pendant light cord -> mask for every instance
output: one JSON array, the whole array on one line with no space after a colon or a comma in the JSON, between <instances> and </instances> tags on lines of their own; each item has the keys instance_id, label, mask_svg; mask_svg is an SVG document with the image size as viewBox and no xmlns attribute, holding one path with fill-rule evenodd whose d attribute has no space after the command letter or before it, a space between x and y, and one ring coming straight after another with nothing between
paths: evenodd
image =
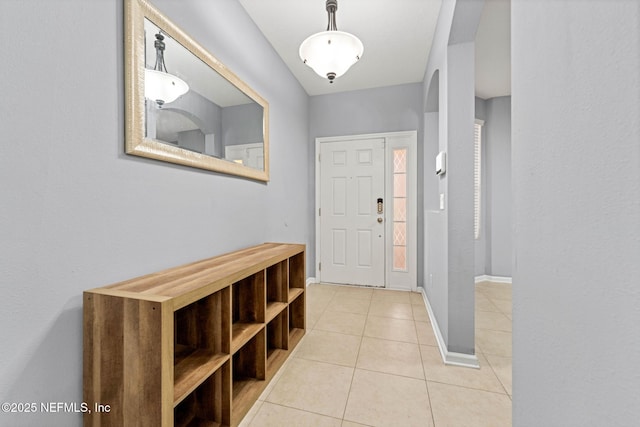
<instances>
[{"instance_id":1,"label":"pendant light cord","mask_svg":"<svg viewBox=\"0 0 640 427\"><path fill-rule=\"evenodd\" d=\"M158 33L154 42L154 46L156 50L156 60L154 70L163 72L167 73L166 65L165 65L163 53L165 49L164 37L162 34Z\"/></svg>"},{"instance_id":2,"label":"pendant light cord","mask_svg":"<svg viewBox=\"0 0 640 427\"><path fill-rule=\"evenodd\" d=\"M337 31L336 18L337 4L337 0L326 0L326 8L328 15L328 22L327 31Z\"/></svg>"}]
</instances>

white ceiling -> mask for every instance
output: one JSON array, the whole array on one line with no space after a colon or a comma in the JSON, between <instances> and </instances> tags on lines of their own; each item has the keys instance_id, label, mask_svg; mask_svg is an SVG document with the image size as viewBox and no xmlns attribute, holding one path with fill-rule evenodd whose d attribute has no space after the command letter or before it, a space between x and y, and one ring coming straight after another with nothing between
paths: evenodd
<instances>
[{"instance_id":1,"label":"white ceiling","mask_svg":"<svg viewBox=\"0 0 640 427\"><path fill-rule=\"evenodd\" d=\"M298 52L300 43L311 34L326 30L327 16L324 0L238 0L310 96L408 83L422 82L442 0L339 0L336 16L338 30L350 32L360 38L364 45L364 53L361 59L344 75L331 84L316 74L300 60ZM509 0L487 0L478 32L476 63L477 75L476 82L477 95L485 99L510 94L509 23Z\"/></svg>"},{"instance_id":2,"label":"white ceiling","mask_svg":"<svg viewBox=\"0 0 640 427\"><path fill-rule=\"evenodd\" d=\"M346 74L336 79L333 84L320 77L300 60L298 51L301 42L313 33L327 30L327 14L324 0L239 0L242 5L305 89L309 95L324 94L422 81L440 7L441 0L339 0L336 15L337 30L349 32L357 36L364 44L363 57Z\"/></svg>"}]
</instances>

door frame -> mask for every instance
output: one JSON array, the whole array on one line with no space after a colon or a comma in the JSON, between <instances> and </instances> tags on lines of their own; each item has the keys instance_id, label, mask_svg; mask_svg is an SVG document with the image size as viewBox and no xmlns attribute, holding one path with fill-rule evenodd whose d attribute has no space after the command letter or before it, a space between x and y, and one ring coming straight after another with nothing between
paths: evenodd
<instances>
[{"instance_id":1,"label":"door frame","mask_svg":"<svg viewBox=\"0 0 640 427\"><path fill-rule=\"evenodd\" d=\"M385 229L385 288L409 290L415 291L417 287L417 206L417 131L407 131L325 137L319 137L315 139L315 202L316 266L317 281L323 280L320 266L321 240L320 216L321 190L320 143L379 138L385 138L385 199L387 208L384 213ZM392 246L393 226L389 213L393 210L393 151L397 148L407 148L408 152L407 163L407 228L414 231L407 233L407 272L394 271L392 267L393 259L393 244Z\"/></svg>"}]
</instances>

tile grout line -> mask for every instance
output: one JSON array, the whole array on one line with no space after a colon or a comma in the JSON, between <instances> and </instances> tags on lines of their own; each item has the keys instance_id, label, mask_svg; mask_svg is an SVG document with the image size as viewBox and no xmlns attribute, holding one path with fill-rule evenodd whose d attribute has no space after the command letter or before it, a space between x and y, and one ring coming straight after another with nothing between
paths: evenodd
<instances>
[{"instance_id":1,"label":"tile grout line","mask_svg":"<svg viewBox=\"0 0 640 427\"><path fill-rule=\"evenodd\" d=\"M413 344L420 344L418 339L417 330L416 331L416 342L406 341L404 341L397 339L374 337L376 336L363 335L366 337L372 338L385 339L389 341L400 342L408 343ZM369 318L370 317L399 320L409 321L413 322L414 326L414 330L416 329L415 325L415 321L412 319L401 319L386 317L374 315L371 316L367 315L367 322ZM365 331L366 329L366 323L365 325Z\"/></svg>"},{"instance_id":2,"label":"tile grout line","mask_svg":"<svg viewBox=\"0 0 640 427\"><path fill-rule=\"evenodd\" d=\"M509 394L503 381L497 373L491 362L488 356L486 355L507 358L513 358L502 355L497 355L485 352L479 347L480 352L486 360L487 363L505 392L504 394L508 396L512 402L512 396ZM497 313L502 314L504 316L509 320L512 325L513 321L494 303L492 298L482 292L482 290L476 287L476 297L478 293L479 293L485 297L492 305L498 309ZM491 329L479 328L475 328L477 329L493 331L508 333L512 335L512 331L504 331ZM473 332L475 337L477 334L477 330ZM487 312L482 310L475 310L480 311ZM491 313L495 313L497 312L489 312Z\"/></svg>"},{"instance_id":3,"label":"tile grout line","mask_svg":"<svg viewBox=\"0 0 640 427\"><path fill-rule=\"evenodd\" d=\"M506 395L510 397L511 397L506 388L506 387L500 377L497 373L490 361L488 357L487 359L485 355L485 359L486 358L488 364L491 368L503 389L504 389Z\"/></svg>"},{"instance_id":4,"label":"tile grout line","mask_svg":"<svg viewBox=\"0 0 640 427\"><path fill-rule=\"evenodd\" d=\"M424 377L424 381L427 394L427 398L429 402L429 411L431 416L432 422L434 427L436 427L434 412L428 385L428 378L425 366L422 350L422 346L419 341L420 341L418 334L416 321L414 318L414 328L416 332L416 336L418 343L418 347L420 356L420 360L422 367Z\"/></svg>"},{"instance_id":5,"label":"tile grout line","mask_svg":"<svg viewBox=\"0 0 640 427\"><path fill-rule=\"evenodd\" d=\"M505 396L509 397L509 395L506 391L506 389L504 393L503 392L488 390L484 388L476 388L458 384L454 384L449 382L445 382L440 380L428 380L428 382L431 382L448 386L456 387L465 389L465 390L485 392L490 393L501 396ZM499 384L502 386L502 383ZM467 369L469 368L464 368Z\"/></svg>"},{"instance_id":6,"label":"tile grout line","mask_svg":"<svg viewBox=\"0 0 640 427\"><path fill-rule=\"evenodd\" d=\"M367 313L365 319L365 324L362 330L362 334L360 336L360 341L357 352L354 365L353 370L351 381L349 385L349 389L347 395L347 400L346 400L342 416L342 425L345 421L346 411L348 406L352 388L353 386L353 382L358 363L360 352L362 346L362 342L364 338L364 332L366 328L366 325L371 305L371 301L370 301L367 309Z\"/></svg>"},{"instance_id":7,"label":"tile grout line","mask_svg":"<svg viewBox=\"0 0 640 427\"><path fill-rule=\"evenodd\" d=\"M369 368L355 367L355 369L360 369L358 370L365 371L375 373L388 375L403 378L422 381L426 381L426 378L419 378L407 375L389 372L371 369ZM423 373L424 371L424 366L423 368Z\"/></svg>"},{"instance_id":8,"label":"tile grout line","mask_svg":"<svg viewBox=\"0 0 640 427\"><path fill-rule=\"evenodd\" d=\"M262 403L267 403L271 405L279 406L284 408L291 409L302 412L304 412L320 416L342 421L342 419L338 418L328 415L304 409L302 409L280 403L270 402L266 402L266 401ZM251 427L251 425L248 426ZM255 415L254 418L255 420Z\"/></svg>"},{"instance_id":9,"label":"tile grout line","mask_svg":"<svg viewBox=\"0 0 640 427\"><path fill-rule=\"evenodd\" d=\"M319 322L318 321L326 311L327 307L328 307L331 300L332 300L336 293L336 291L333 291L330 299L325 305L324 307L319 314L318 318L312 327L308 329L313 330L315 329L315 325ZM308 313L309 309L308 304L307 302L307 307L305 307L305 309Z\"/></svg>"},{"instance_id":10,"label":"tile grout line","mask_svg":"<svg viewBox=\"0 0 640 427\"><path fill-rule=\"evenodd\" d=\"M339 334L345 336L357 336L360 338L348 393L342 416L342 423L350 420L345 420L346 410L349 404L350 396L353 386L356 369L410 379L422 380L419 378L374 370L358 368L358 362L362 347L363 339L368 336L365 333L367 322L373 317L401 320L412 320L417 342L399 341L392 339L377 337L370 337L372 339L418 345L419 351L427 394L429 401L432 421L435 427L435 416L430 395L426 368L422 359L423 355L422 345L429 347L428 344L421 344L418 336L417 325L418 320L415 319L415 313L412 301L408 302L411 304L413 319L399 318L382 315L372 314L371 309L374 300L372 292L371 298L365 298L369 301L367 312L365 316L365 326L360 334L356 335L333 331L311 328L309 329L328 333ZM488 359L484 362L489 365L492 372L498 380L503 391L493 391L482 388L475 388L462 385L452 384L445 381L431 381L435 384L442 384L472 391L483 391L497 395L507 396L512 402L512 397L508 392L504 383L498 376L494 367ZM505 317L510 318L508 314L498 308L489 297L483 295L497 310L490 313L499 313ZM498 332L504 334L512 334L512 331L504 331L497 329L476 328L478 329ZM321 316L330 311L331 303L330 302L325 305L319 315ZM491 356L506 358L510 357L502 354L487 353ZM482 355L486 358L487 354L481 348L477 348L477 353ZM328 362L318 361L314 361L345 367L349 367ZM329 301L334 299L338 293L334 292ZM392 303L403 303L398 301L389 301ZM346 313L359 314L363 313L353 313L347 310ZM322 414L317 415L327 416Z\"/></svg>"},{"instance_id":11,"label":"tile grout line","mask_svg":"<svg viewBox=\"0 0 640 427\"><path fill-rule=\"evenodd\" d=\"M425 378L425 386L427 391L427 395L429 402L429 408L431 416L431 417L434 427L438 427L436 425L435 419L431 397L429 390L428 382Z\"/></svg>"},{"instance_id":12,"label":"tile grout line","mask_svg":"<svg viewBox=\"0 0 640 427\"><path fill-rule=\"evenodd\" d=\"M429 403L429 410L434 427L436 426L432 402L431 400L431 396L429 391L428 380L427 374L423 358L422 349L422 347L419 343L418 347L419 347L420 356L423 369L423 371L425 386L427 392L427 396ZM417 332L417 326L416 328L416 334Z\"/></svg>"}]
</instances>

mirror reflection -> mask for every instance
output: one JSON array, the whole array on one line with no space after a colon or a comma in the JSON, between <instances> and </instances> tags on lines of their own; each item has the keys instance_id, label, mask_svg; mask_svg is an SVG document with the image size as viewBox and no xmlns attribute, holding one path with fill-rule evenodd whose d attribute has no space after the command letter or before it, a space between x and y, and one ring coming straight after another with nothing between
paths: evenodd
<instances>
[{"instance_id":1,"label":"mirror reflection","mask_svg":"<svg viewBox=\"0 0 640 427\"><path fill-rule=\"evenodd\" d=\"M262 106L246 95L151 21L145 17L144 22L145 74L145 137L167 145L225 160L264 171L264 112Z\"/></svg>"}]
</instances>

